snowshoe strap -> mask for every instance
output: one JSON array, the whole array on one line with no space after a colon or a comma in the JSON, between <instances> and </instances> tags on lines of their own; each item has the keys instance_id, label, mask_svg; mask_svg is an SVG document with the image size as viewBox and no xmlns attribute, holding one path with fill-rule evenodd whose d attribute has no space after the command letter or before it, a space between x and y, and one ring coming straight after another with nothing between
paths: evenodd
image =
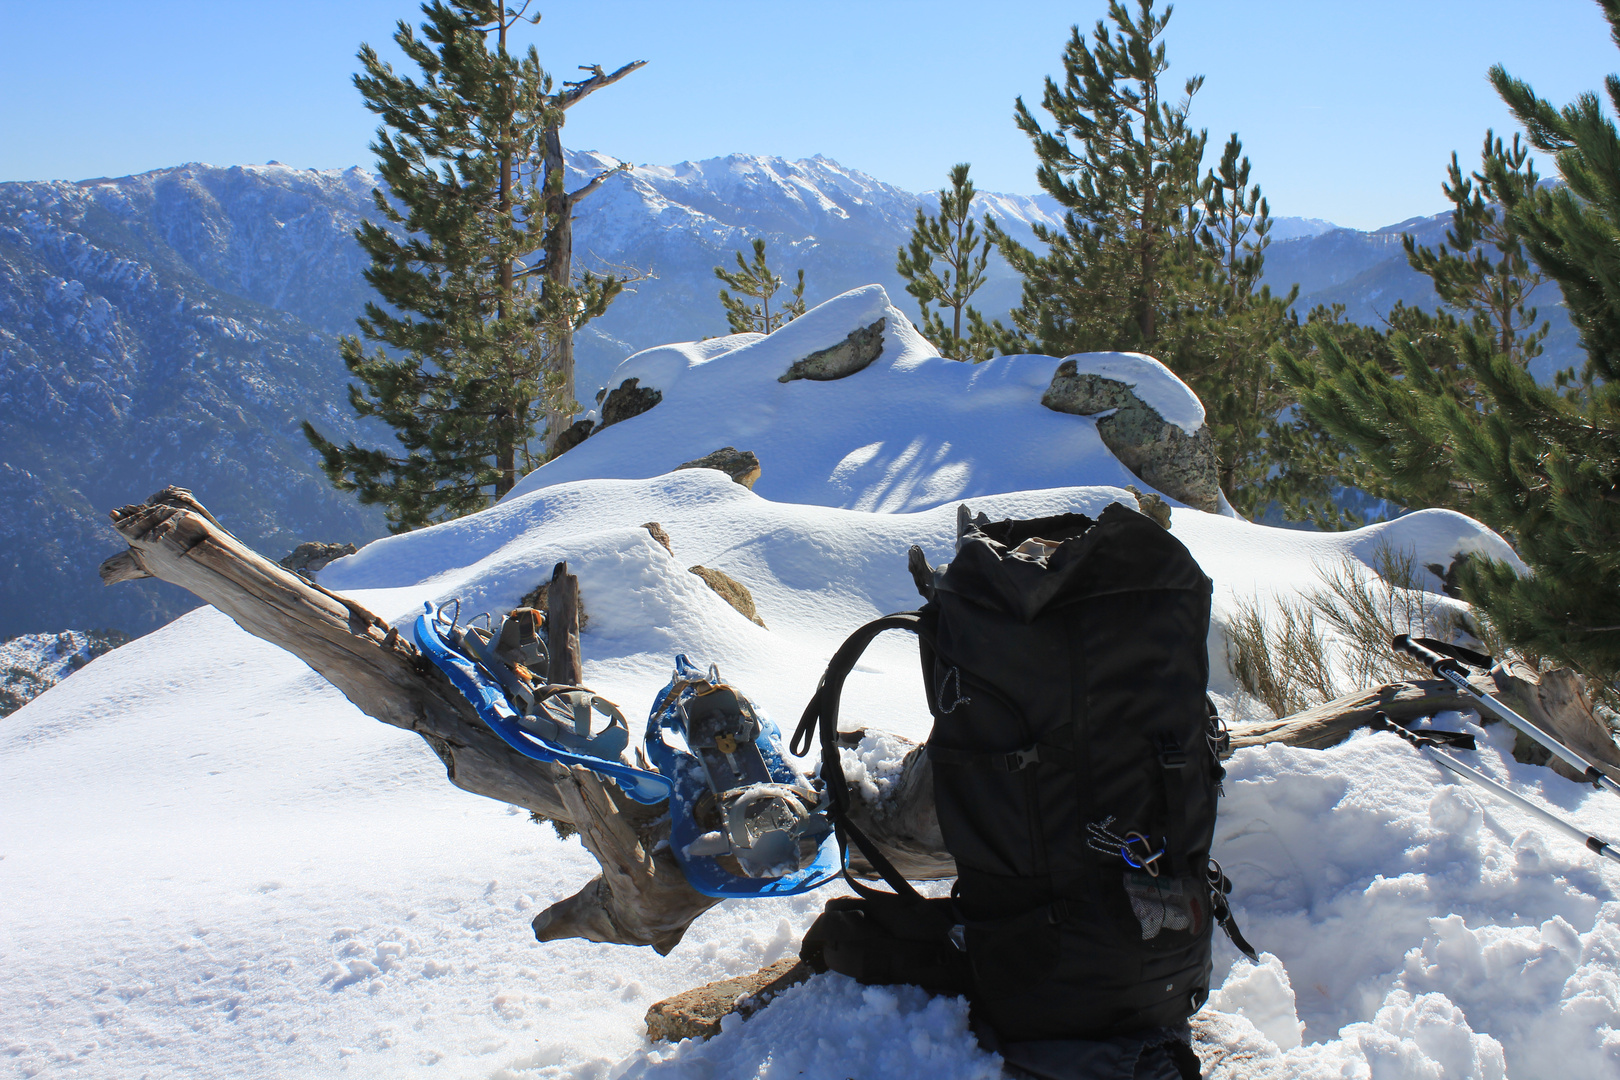
<instances>
[{"instance_id":1,"label":"snowshoe strap","mask_svg":"<svg viewBox=\"0 0 1620 1080\"><path fill-rule=\"evenodd\" d=\"M858 894L868 897L885 895L857 881L848 870L848 846L851 841L899 896L913 903L924 899L853 822L848 813L849 801L848 785L842 769L838 723L841 694L845 680L871 641L886 630L901 629L923 636L921 613L905 612L885 616L859 627L835 652L791 739L790 748L798 756L808 753L812 738L819 732L822 752L821 776L829 801L828 816L834 824L845 878Z\"/></svg>"}]
</instances>

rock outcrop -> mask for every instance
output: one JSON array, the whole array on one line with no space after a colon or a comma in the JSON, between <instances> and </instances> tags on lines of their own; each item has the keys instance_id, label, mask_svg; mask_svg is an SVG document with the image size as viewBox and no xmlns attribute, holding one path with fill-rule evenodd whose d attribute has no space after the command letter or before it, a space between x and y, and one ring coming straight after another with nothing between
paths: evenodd
<instances>
[{"instance_id":1,"label":"rock outcrop","mask_svg":"<svg viewBox=\"0 0 1620 1080\"><path fill-rule=\"evenodd\" d=\"M584 419L574 423L560 435L554 449L554 456L564 453L581 443L592 434L595 427L594 420Z\"/></svg>"},{"instance_id":2,"label":"rock outcrop","mask_svg":"<svg viewBox=\"0 0 1620 1080\"><path fill-rule=\"evenodd\" d=\"M642 527L647 530L654 540L661 544L667 552L673 555L670 537L665 529L657 522L646 522Z\"/></svg>"},{"instance_id":3,"label":"rock outcrop","mask_svg":"<svg viewBox=\"0 0 1620 1080\"><path fill-rule=\"evenodd\" d=\"M352 543L325 543L312 541L299 544L291 553L281 559L279 563L282 567L310 578L336 559L357 553L358 548Z\"/></svg>"},{"instance_id":4,"label":"rock outcrop","mask_svg":"<svg viewBox=\"0 0 1620 1080\"><path fill-rule=\"evenodd\" d=\"M1207 512L1219 511L1219 491L1215 455L1207 425L1190 435L1138 396L1130 384L1089 372L1080 372L1074 359L1062 361L1041 401L1048 409L1082 416L1109 413L1096 422L1101 440L1126 467L1151 486L1185 504Z\"/></svg>"},{"instance_id":5,"label":"rock outcrop","mask_svg":"<svg viewBox=\"0 0 1620 1080\"><path fill-rule=\"evenodd\" d=\"M736 482L751 489L761 474L761 468L758 457L751 451L739 451L728 445L703 457L677 465L673 471L701 468L712 469L726 473Z\"/></svg>"},{"instance_id":6,"label":"rock outcrop","mask_svg":"<svg viewBox=\"0 0 1620 1080\"><path fill-rule=\"evenodd\" d=\"M601 420L592 433L645 412L657 405L663 398L662 391L654 387L642 387L637 376L623 380L620 386L607 393L601 404Z\"/></svg>"},{"instance_id":7,"label":"rock outcrop","mask_svg":"<svg viewBox=\"0 0 1620 1080\"><path fill-rule=\"evenodd\" d=\"M795 362L777 381L784 383L800 379L831 381L859 372L875 361L882 354L884 321L881 317L869 326L859 328L849 333L843 341L812 353Z\"/></svg>"},{"instance_id":8,"label":"rock outcrop","mask_svg":"<svg viewBox=\"0 0 1620 1080\"><path fill-rule=\"evenodd\" d=\"M699 577L717 594L740 613L760 627L768 629L758 614L750 591L742 584L721 571L699 565L688 568L689 572Z\"/></svg>"}]
</instances>

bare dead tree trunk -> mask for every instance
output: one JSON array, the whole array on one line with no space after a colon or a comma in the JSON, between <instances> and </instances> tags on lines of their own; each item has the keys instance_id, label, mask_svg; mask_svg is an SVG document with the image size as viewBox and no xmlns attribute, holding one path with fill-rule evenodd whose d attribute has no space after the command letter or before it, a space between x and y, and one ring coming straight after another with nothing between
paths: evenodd
<instances>
[{"instance_id":1,"label":"bare dead tree trunk","mask_svg":"<svg viewBox=\"0 0 1620 1080\"><path fill-rule=\"evenodd\" d=\"M550 683L567 686L580 686L583 680L582 661L579 638L578 578L568 572L567 562L556 563L546 596L546 626L550 650L548 679Z\"/></svg>"},{"instance_id":2,"label":"bare dead tree trunk","mask_svg":"<svg viewBox=\"0 0 1620 1080\"><path fill-rule=\"evenodd\" d=\"M567 290L572 284L572 223L575 205L592 193L616 170L603 171L573 192L567 191L565 185L565 161L559 133L566 111L595 91L616 82L645 65L647 61L637 61L625 65L609 74L599 65L582 65L587 76L579 81L564 83L564 88L549 99L558 111L558 120L546 128L542 141L542 165L546 183L553 186L548 201L548 212L552 217L546 236L544 274L554 289ZM573 335L567 331L552 346L553 368L561 377L556 400L548 404L546 411L546 442L548 452L554 452L559 438L572 420L576 394Z\"/></svg>"},{"instance_id":3,"label":"bare dead tree trunk","mask_svg":"<svg viewBox=\"0 0 1620 1080\"><path fill-rule=\"evenodd\" d=\"M111 511L113 525L130 547L102 563L101 577L109 584L151 576L179 585L231 617L243 629L296 655L334 685L361 711L379 721L419 733L444 763L449 781L461 788L574 825L602 872L572 897L554 903L533 920L539 941L579 938L606 943L649 945L667 954L693 921L718 902L690 888L668 846L670 826L665 807L642 807L588 770L540 762L516 752L484 725L470 704L400 631L358 603L288 571L244 546L184 489L169 487L142 503ZM955 876L955 865L945 848L934 807L932 774L923 745L912 745L898 778L885 797L869 800L854 791L853 819L906 877L921 880ZM1322 748L1341 741L1380 708L1399 720L1467 706L1447 683L1394 684L1340 699L1296 716L1234 728L1234 747L1278 743ZM548 620L574 629L556 638L578 671L577 580L559 563L548 591ZM1558 714L1561 690L1543 673L1542 708ZM840 737L851 753L867 734L856 730ZM578 677L560 679L554 668L551 681L577 684ZM857 874L869 870L855 860Z\"/></svg>"}]
</instances>

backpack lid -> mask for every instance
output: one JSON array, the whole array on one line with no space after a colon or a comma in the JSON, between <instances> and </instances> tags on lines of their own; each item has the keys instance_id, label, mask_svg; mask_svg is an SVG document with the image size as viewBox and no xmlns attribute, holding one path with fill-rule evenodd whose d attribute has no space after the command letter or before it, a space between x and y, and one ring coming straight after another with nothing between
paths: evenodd
<instances>
[{"instance_id":1,"label":"backpack lid","mask_svg":"<svg viewBox=\"0 0 1620 1080\"><path fill-rule=\"evenodd\" d=\"M1183 544L1149 518L1116 502L1105 508L1097 520L1073 513L1043 518L972 524L963 535L955 558L935 580L937 589L1028 623L1049 607L1099 595L1140 590L1183 590L1210 593L1213 585ZM1036 539L1047 541L1046 545L1028 543Z\"/></svg>"}]
</instances>

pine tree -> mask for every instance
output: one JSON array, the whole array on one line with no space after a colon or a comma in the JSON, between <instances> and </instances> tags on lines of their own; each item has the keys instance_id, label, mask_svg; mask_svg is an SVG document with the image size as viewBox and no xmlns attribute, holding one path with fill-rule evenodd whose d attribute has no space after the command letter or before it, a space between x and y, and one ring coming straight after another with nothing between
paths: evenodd
<instances>
[{"instance_id":1,"label":"pine tree","mask_svg":"<svg viewBox=\"0 0 1620 1080\"><path fill-rule=\"evenodd\" d=\"M951 188L939 191L939 216L930 218L919 206L909 248L899 248L897 270L907 281L906 291L918 300L922 321L920 331L949 359L980 361L994 355L994 330L967 302L984 283L990 245L978 233L978 226L970 211L976 191L969 176L970 164L955 165L950 174ZM947 327L942 312L949 308L952 323ZM968 322L968 336L963 335L964 317ZM942 311L934 312L929 305L938 303Z\"/></svg>"},{"instance_id":2,"label":"pine tree","mask_svg":"<svg viewBox=\"0 0 1620 1080\"><path fill-rule=\"evenodd\" d=\"M1540 342L1548 333L1548 323L1536 328L1537 309L1526 306L1529 297L1547 278L1528 262L1513 217L1500 209L1509 191L1518 199L1536 187L1539 179L1518 134L1510 147L1488 130L1481 153L1482 170L1465 176L1454 152L1442 191L1453 204L1452 225L1437 251L1419 245L1409 234L1402 239L1411 267L1429 276L1441 301L1480 331L1495 337L1494 349L1524 367L1541 352Z\"/></svg>"},{"instance_id":3,"label":"pine tree","mask_svg":"<svg viewBox=\"0 0 1620 1080\"><path fill-rule=\"evenodd\" d=\"M1364 454L1391 482L1422 496L1442 481L1454 503L1507 537L1533 572L1522 578L1507 564L1471 558L1460 579L1463 589L1505 639L1528 652L1573 664L1614 687L1620 676L1620 502L1620 134L1591 92L1559 110L1498 65L1489 74L1495 87L1526 130L1532 148L1553 154L1565 186L1553 190L1526 182L1521 155L1488 141L1483 174L1502 201L1502 236L1517 238L1531 266L1558 284L1588 359L1581 383L1567 390L1538 384L1524 366L1525 349L1501 338L1502 321L1454 319L1440 340L1456 370L1427 362L1417 342L1400 335L1391 337L1400 369L1394 376L1372 361L1323 348L1314 360L1279 355L1307 410ZM1620 0L1600 0L1616 43L1620 45ZM1511 314L1520 333L1534 321L1516 302L1494 308ZM1606 86L1611 105L1620 110L1620 77L1610 76ZM1486 294L1461 291L1487 309L1493 308ZM1483 279L1512 264L1506 256Z\"/></svg>"},{"instance_id":4,"label":"pine tree","mask_svg":"<svg viewBox=\"0 0 1620 1080\"><path fill-rule=\"evenodd\" d=\"M1039 226L1034 231L1047 250L1038 256L992 225L987 230L1006 259L1024 278L1021 306L1012 313L1014 331L993 335L1004 352L1142 351L1156 356L1192 387L1203 402L1216 451L1220 485L1236 508L1253 515L1279 503L1292 514L1316 514L1331 501L1329 489L1303 468L1301 457L1322 454L1322 435L1281 419L1292 398L1268 359L1269 348L1297 332L1291 309L1298 290L1276 296L1261 284L1270 213L1235 132L1216 167L1200 176L1208 134L1188 126L1189 110L1203 77L1185 79L1180 98L1169 100L1161 83L1169 66L1163 37L1172 9L1155 14L1153 0L1137 0L1134 12L1114 0L1088 41L1075 26L1063 57L1064 81L1047 80L1042 103L1054 122L1046 131L1020 99L1016 122L1032 140L1039 162L1037 181L1066 210L1062 231Z\"/></svg>"},{"instance_id":5,"label":"pine tree","mask_svg":"<svg viewBox=\"0 0 1620 1080\"><path fill-rule=\"evenodd\" d=\"M1534 189L1538 179L1518 139L1510 148L1488 131L1482 151L1481 170L1466 178L1454 153L1442 189L1453 204L1452 225L1437 252L1404 238L1409 264L1430 277L1445 307L1433 314L1399 303L1386 315L1387 333L1314 318L1305 335L1305 360L1281 353L1281 375L1298 385L1307 416L1329 435L1333 448L1355 447L1354 456L1333 462L1341 482L1401 507L1443 507L1474 514L1479 485L1455 463L1455 439L1438 411L1438 398L1447 397L1461 408L1453 419L1482 429L1496 402L1480 389L1465 356L1470 348L1496 352L1522 369L1537 355L1547 327L1534 328L1536 313L1525 301L1545 277L1527 262L1516 227L1497 203L1504 190L1523 192Z\"/></svg>"},{"instance_id":6,"label":"pine tree","mask_svg":"<svg viewBox=\"0 0 1620 1080\"><path fill-rule=\"evenodd\" d=\"M805 286L803 269L797 271L797 283L790 293L790 298L775 311L770 310L772 299L783 286L783 279L769 268L766 256L766 240L756 237L752 242L753 260L746 260L742 252L735 252L738 271L728 271L723 267L714 268L715 275L738 293L735 297L724 288L718 294L726 313L731 334L754 332L768 334L805 313L806 305L803 296ZM751 305L747 302L750 298L759 302Z\"/></svg>"},{"instance_id":7,"label":"pine tree","mask_svg":"<svg viewBox=\"0 0 1620 1080\"><path fill-rule=\"evenodd\" d=\"M1296 285L1285 296L1276 296L1261 282L1271 226L1268 204L1258 184L1251 183L1251 164L1236 133L1231 134L1218 165L1206 175L1199 194L1198 249L1188 258L1182 305L1172 319L1164 354L1169 365L1192 387L1206 407L1206 420L1215 444L1220 487L1242 514L1262 513L1273 502L1295 505L1308 496L1324 497L1313 482L1288 467L1295 456L1280 416L1291 400L1287 386L1276 373L1267 353L1272 345L1292 335L1298 322L1290 312L1299 292Z\"/></svg>"},{"instance_id":8,"label":"pine tree","mask_svg":"<svg viewBox=\"0 0 1620 1080\"><path fill-rule=\"evenodd\" d=\"M364 276L379 295L358 321L362 335L343 338L340 351L352 376L349 399L358 416L377 418L394 429L400 452L331 443L306 421L303 428L334 485L371 504L382 504L393 531L403 531L481 509L510 490L523 470L533 466L537 427L546 413L572 415L572 336L586 321L601 314L622 287L616 276L574 275L568 254L571 205L606 179L600 175L574 194L563 192L560 145L554 145L567 108L595 86L590 79L555 94L532 46L522 57L507 52L507 33L521 22L539 21L491 0L424 3L421 36L402 20L393 39L421 71L418 80L398 74L368 46L361 46L356 87L382 122L373 145L383 186L373 193L380 220L363 222L355 237L372 261ZM639 62L595 81L602 86L635 69ZM381 347L368 354L360 337Z\"/></svg>"},{"instance_id":9,"label":"pine tree","mask_svg":"<svg viewBox=\"0 0 1620 1080\"><path fill-rule=\"evenodd\" d=\"M1038 224L1033 231L1047 252L1039 256L993 226L986 228L1005 258L1024 278L1021 306L1012 313L1014 331L1002 345L1004 351L1040 350L1055 356L1094 350L1136 350L1156 354L1177 300L1198 223L1201 161L1207 136L1186 124L1191 100L1202 85L1202 76L1185 80L1181 99L1167 102L1160 81L1168 66L1161 37L1172 11L1154 15L1153 0L1138 0L1134 17L1119 0L1108 5L1113 29L1099 19L1090 45L1076 25L1063 55L1064 83L1047 78L1042 103L1055 125L1047 132L1020 98L1015 105L1016 124L1031 138L1039 161L1037 181L1066 210L1062 232Z\"/></svg>"}]
</instances>

